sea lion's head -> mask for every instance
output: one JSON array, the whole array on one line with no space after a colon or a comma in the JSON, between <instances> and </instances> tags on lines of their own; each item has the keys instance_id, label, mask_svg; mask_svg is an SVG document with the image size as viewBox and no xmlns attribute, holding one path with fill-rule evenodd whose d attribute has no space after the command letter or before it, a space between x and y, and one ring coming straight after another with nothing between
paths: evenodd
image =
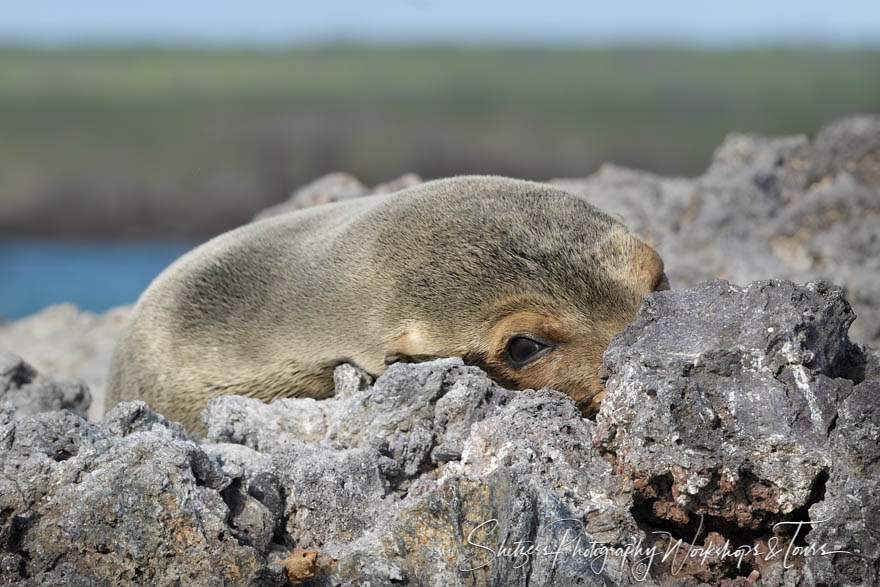
<instances>
[{"instance_id":1,"label":"sea lion's head","mask_svg":"<svg viewBox=\"0 0 880 587\"><path fill-rule=\"evenodd\" d=\"M653 291L668 289L668 284L659 255L640 240L616 226L609 238L598 250L599 266L590 268L591 278L567 290L570 295L560 296L543 292L521 295L497 304L491 314L487 352L482 366L498 381L518 389L548 387L563 392L572 397L584 414L589 415L595 412L604 392L598 376L603 354L613 335L621 331L635 316L644 298Z\"/></svg>"},{"instance_id":2,"label":"sea lion's head","mask_svg":"<svg viewBox=\"0 0 880 587\"><path fill-rule=\"evenodd\" d=\"M517 389L549 387L570 395L585 414L594 412L604 391L597 374L611 337L633 320L645 296L668 286L660 256L617 221L577 196L543 184L491 177L473 177L426 184L410 191L395 220L395 250L417 252L385 260L396 292L393 307L405 319L388 346L386 362L458 355L486 370L498 383Z\"/></svg>"}]
</instances>

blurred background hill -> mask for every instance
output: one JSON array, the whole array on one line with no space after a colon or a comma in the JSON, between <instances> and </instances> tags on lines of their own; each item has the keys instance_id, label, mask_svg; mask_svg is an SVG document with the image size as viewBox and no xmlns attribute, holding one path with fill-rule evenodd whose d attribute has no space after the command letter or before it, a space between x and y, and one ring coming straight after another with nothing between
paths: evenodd
<instances>
[{"instance_id":1,"label":"blurred background hill","mask_svg":"<svg viewBox=\"0 0 880 587\"><path fill-rule=\"evenodd\" d=\"M701 174L724 135L735 130L768 134L813 133L829 119L880 108L880 10L875 3L849 0L832 4L809 1L708 6L698 2L597 4L565 1L536 4L408 1L357 4L332 1L319 6L263 0L250 4L161 1L135 6L88 0L74 5L40 1L8 7L0 21L0 274L0 314L10 318L27 314L52 301L72 300L94 310L132 300L158 270L193 243L250 220L256 211L285 199L294 189L326 173L341 169L371 185L413 170L426 179L464 173L494 173L533 179L588 175L605 161L672 175Z\"/></svg>"},{"instance_id":2,"label":"blurred background hill","mask_svg":"<svg viewBox=\"0 0 880 587\"><path fill-rule=\"evenodd\" d=\"M537 179L587 175L606 160L667 174L699 174L726 133L737 130L776 134L815 132L824 121L850 113L868 111L880 104L880 52L799 50L576 49L334 46L273 52L179 49L0 50L0 126L4 129L0 152L0 228L5 234L76 237L205 237L245 222L258 210L285 198L294 188L330 171L343 170L373 184L411 170L429 179L463 173L492 173Z\"/></svg>"}]
</instances>

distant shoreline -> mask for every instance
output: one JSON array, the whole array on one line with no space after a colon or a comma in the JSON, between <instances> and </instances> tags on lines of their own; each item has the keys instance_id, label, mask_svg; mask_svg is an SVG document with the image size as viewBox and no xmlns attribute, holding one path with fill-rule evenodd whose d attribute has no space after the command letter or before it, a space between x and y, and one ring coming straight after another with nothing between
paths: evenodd
<instances>
[{"instance_id":1,"label":"distant shoreline","mask_svg":"<svg viewBox=\"0 0 880 587\"><path fill-rule=\"evenodd\" d=\"M413 170L426 179L469 173L492 173L535 180L587 176L605 161L667 175L695 176L706 170L712 151L731 130L778 135L816 132L823 122L854 113L871 112L880 104L880 50L835 51L808 49L710 51L663 48L600 48L408 47L384 48L349 45L281 51L145 48L56 50L17 48L0 49L0 128L5 129L0 151L0 234L78 238L205 238L246 222L258 211L284 200L298 187L329 172L347 170L370 186Z\"/></svg>"}]
</instances>

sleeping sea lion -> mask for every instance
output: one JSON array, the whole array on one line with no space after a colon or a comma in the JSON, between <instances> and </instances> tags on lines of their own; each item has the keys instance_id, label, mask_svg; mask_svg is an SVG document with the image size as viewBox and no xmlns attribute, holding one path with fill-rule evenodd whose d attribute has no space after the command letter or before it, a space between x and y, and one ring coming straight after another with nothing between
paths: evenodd
<instances>
[{"instance_id":1,"label":"sleeping sea lion","mask_svg":"<svg viewBox=\"0 0 880 587\"><path fill-rule=\"evenodd\" d=\"M616 220L575 195L544 184L492 176L466 176L428 182L391 194L334 203L271 217L222 234L181 257L155 279L139 299L116 350L109 375L107 407L125 399L140 399L190 429L200 429L199 414L209 398L224 394L240 394L268 401L283 397L326 397L333 394L332 372L337 365L348 361L377 377L390 363L457 356L484 369L496 382L513 389L549 387L569 394L586 415L595 410L603 391L597 373L610 338L633 319L645 295L667 286L660 256Z\"/></svg>"}]
</instances>

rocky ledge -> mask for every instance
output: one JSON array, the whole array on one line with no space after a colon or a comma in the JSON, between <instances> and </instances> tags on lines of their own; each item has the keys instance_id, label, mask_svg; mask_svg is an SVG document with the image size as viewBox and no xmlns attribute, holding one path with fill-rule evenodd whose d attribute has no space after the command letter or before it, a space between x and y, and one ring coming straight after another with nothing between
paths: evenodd
<instances>
[{"instance_id":1,"label":"rocky ledge","mask_svg":"<svg viewBox=\"0 0 880 587\"><path fill-rule=\"evenodd\" d=\"M715 585L876 585L880 574L880 358L846 336L854 315L840 288L823 282L761 281L742 288L719 280L690 289L652 294L633 323L611 342L603 368L607 393L595 421L582 418L570 399L552 390L510 392L495 385L480 370L453 359L392 367L374 383L351 365L336 370L336 396L327 400L286 399L267 404L236 395L214 399L202 415L207 437L197 440L138 401L118 405L97 425L70 411L36 413L20 401L5 403L0 418L0 583L67 585L123 584L504 585L710 584ZM37 404L58 408L75 396L7 355L0 378L0 402L20 397L25 386Z\"/></svg>"}]
</instances>

